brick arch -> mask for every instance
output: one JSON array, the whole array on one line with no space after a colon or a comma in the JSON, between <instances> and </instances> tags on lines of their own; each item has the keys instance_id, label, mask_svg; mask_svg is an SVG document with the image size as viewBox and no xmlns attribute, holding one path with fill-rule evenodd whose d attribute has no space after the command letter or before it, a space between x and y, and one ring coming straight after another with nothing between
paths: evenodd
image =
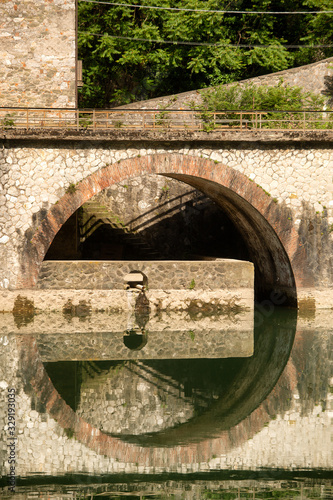
<instances>
[{"instance_id":1,"label":"brick arch","mask_svg":"<svg viewBox=\"0 0 333 500\"><path fill-rule=\"evenodd\" d=\"M22 253L21 270L18 282L18 288L30 288L35 285L40 267L46 253L56 234L69 217L83 204L102 190L123 180L146 174L160 174L180 180L198 189L217 202L237 226L248 245L256 266L256 271L260 281L260 286L264 295L276 290L284 291L290 300L289 303L296 302L296 287L311 286L310 279L306 274L305 253L298 240L298 235L293 226L291 214L287 209L274 202L270 196L243 174L223 164L216 164L211 160L188 155L165 153L122 160L99 170L84 179L76 185L75 192L67 193L52 206L31 239L27 240Z\"/></svg>"}]
</instances>

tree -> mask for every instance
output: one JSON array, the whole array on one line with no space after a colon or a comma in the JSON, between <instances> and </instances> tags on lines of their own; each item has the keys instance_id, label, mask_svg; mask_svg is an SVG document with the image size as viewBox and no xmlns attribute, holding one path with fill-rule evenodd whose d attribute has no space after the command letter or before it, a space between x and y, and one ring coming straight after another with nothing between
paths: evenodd
<instances>
[{"instance_id":1,"label":"tree","mask_svg":"<svg viewBox=\"0 0 333 500\"><path fill-rule=\"evenodd\" d=\"M83 71L84 85L80 93L80 107L110 107L142 99L146 99L235 81L289 68L296 64L304 64L333 55L333 48L294 50L285 49L284 44L315 43L326 44L332 34L332 16L325 14L298 16L293 15L235 14L147 9L135 7L100 5L79 1L79 58L83 60ZM328 9L331 0L175 0L140 0L140 5L145 6L176 7L189 9L259 11L278 11ZM126 5L132 0L121 0ZM188 41L189 45L176 43ZM265 45L260 48L253 45Z\"/></svg>"}]
</instances>

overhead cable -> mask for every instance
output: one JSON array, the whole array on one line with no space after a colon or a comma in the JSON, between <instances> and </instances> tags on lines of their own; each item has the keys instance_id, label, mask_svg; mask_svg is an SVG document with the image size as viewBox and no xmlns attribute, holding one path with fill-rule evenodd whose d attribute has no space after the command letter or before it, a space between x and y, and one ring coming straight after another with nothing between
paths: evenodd
<instances>
[{"instance_id":1,"label":"overhead cable","mask_svg":"<svg viewBox=\"0 0 333 500\"><path fill-rule=\"evenodd\" d=\"M180 41L162 40L139 38L134 38L123 36L111 35L107 33L95 33L83 31L79 31L78 34L89 34L95 36L101 37L106 36L111 38L127 40L132 41L137 41L166 44L179 45L204 46L234 48L276 48L280 47L287 48L329 48L333 47L333 44L309 45L286 45L277 43L275 44L237 44L217 43L194 42Z\"/></svg>"},{"instance_id":2,"label":"overhead cable","mask_svg":"<svg viewBox=\"0 0 333 500\"><path fill-rule=\"evenodd\" d=\"M322 11L256 11L234 11L203 9L195 9L176 7L166 7L145 5L135 4L126 4L103 1L93 0L77 0L83 2L97 4L126 7L146 9L150 9L172 11L196 12L209 13L232 14L252 14L271 15L295 15L318 14L333 14L333 11L328 10Z\"/></svg>"}]
</instances>

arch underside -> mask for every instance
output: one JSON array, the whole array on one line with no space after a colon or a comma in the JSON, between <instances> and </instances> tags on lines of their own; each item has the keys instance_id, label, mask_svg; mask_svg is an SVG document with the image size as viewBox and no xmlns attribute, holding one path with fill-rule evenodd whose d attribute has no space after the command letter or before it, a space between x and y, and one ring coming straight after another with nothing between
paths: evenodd
<instances>
[{"instance_id":1,"label":"arch underside","mask_svg":"<svg viewBox=\"0 0 333 500\"><path fill-rule=\"evenodd\" d=\"M241 173L221 164L217 165L211 160L176 154L157 154L124 160L95 172L76 185L76 192L65 194L48 212L33 237L26 242L22 257L21 272L18 282L20 288L31 288L35 285L42 261L55 236L67 219L83 204L105 188L124 180L146 174L160 174L185 183L202 192L219 206L230 219L245 241L251 259L255 265L257 299L269 298L275 291L285 296L284 305L296 306L296 288L301 282L300 278L302 274L299 263L303 266L301 250L295 246L296 233L283 208L276 203L260 188Z\"/></svg>"},{"instance_id":2,"label":"arch underside","mask_svg":"<svg viewBox=\"0 0 333 500\"><path fill-rule=\"evenodd\" d=\"M174 154L158 154L150 156L125 160L98 171L79 183L74 193L66 194L51 208L34 234L26 243L22 256L22 270L19 282L21 287L32 288L36 282L42 261L55 236L69 217L83 204L105 188L129 178L137 177L144 174L158 174L183 182L202 192L211 199L225 212L242 236L255 267L257 294L258 298L270 298L273 292L278 292L285 297L283 305L296 305L296 286L301 283L302 254L295 244L296 234L283 209L258 187L241 173L222 165L217 166L210 160ZM293 330L285 338L275 329L270 337L273 343L278 340L286 351L283 361L283 366L273 373L272 367L276 367L281 360L281 349L267 344L267 349L257 349L257 356L267 352L267 359L257 364L250 360L244 364L247 376L250 372L252 379L261 382L258 386L242 386L248 377L240 376L240 384L231 388L229 406L214 406L211 417L220 419L221 423L214 436L201 435L208 445L207 451L195 443L188 444L183 442L185 429L173 430L168 437L169 441L160 443L159 436L153 436L145 442L132 442L106 435L80 419L64 402L54 388L44 369L40 369L40 362L35 341L29 338L22 339L22 361L27 378L38 395L51 394L46 403L47 411L57 419L62 427L74 429L76 438L99 453L117 458L145 464L151 459L159 465L161 459L158 446L171 446L169 454L171 463L207 460L220 451L221 444L227 448L231 446L225 431L247 417L273 387L287 359L293 338ZM188 423L188 433L189 437L199 424L205 429L210 423L209 416L203 416L202 422ZM246 396L235 419L234 395L239 393L241 388ZM259 385L267 380L266 373L272 377L267 387ZM268 335L262 335L263 340L267 343Z\"/></svg>"},{"instance_id":3,"label":"arch underside","mask_svg":"<svg viewBox=\"0 0 333 500\"><path fill-rule=\"evenodd\" d=\"M209 180L202 181L202 179L182 174L164 174L167 176L184 182L201 191L218 205L228 216L240 233L246 243L252 261L255 265L256 299L262 300L277 292L283 293L286 297L286 305L296 305L296 293L294 276L288 256L278 236L269 223L256 208L230 189Z\"/></svg>"}]
</instances>

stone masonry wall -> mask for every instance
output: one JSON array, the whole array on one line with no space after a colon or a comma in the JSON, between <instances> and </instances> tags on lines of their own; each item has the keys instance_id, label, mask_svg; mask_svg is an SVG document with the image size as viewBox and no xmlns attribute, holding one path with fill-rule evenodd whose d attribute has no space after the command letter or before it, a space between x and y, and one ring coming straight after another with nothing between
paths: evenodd
<instances>
[{"instance_id":1,"label":"stone masonry wall","mask_svg":"<svg viewBox=\"0 0 333 500\"><path fill-rule=\"evenodd\" d=\"M21 0L17 2L13 0L7 0L0 3L1 22L0 41L0 105L4 107L74 107L76 90L75 61L75 0Z\"/></svg>"},{"instance_id":2,"label":"stone masonry wall","mask_svg":"<svg viewBox=\"0 0 333 500\"><path fill-rule=\"evenodd\" d=\"M96 145L90 144L86 147L75 142L59 143L46 143L39 145L4 142L0 154L1 182L0 186L1 228L0 245L1 273L0 281L2 289L15 289L22 264L21 256L24 248L51 207L57 210L57 203L63 196L67 210L71 205L71 196L78 209L76 194L64 196L69 185L76 185L91 175L97 175L105 187L118 182L123 185L127 178L139 177L142 173L143 159L154 162L162 174L165 164L171 173L181 158L189 162L188 173L201 169L201 163L206 162L201 175L209 168L217 179L226 165L233 172L245 175L253 184L253 200L262 195L257 188L256 183L270 195L271 210L281 208L281 214L289 224L288 229L298 232L300 245L306 242L306 248L312 251L309 267L303 265L304 272L311 267L316 270L315 275L317 286L329 289L333 283L331 257L333 234L330 230L333 220L333 188L332 177L333 151L329 143L307 145L303 143L263 143L247 142L234 144L229 142L164 144L138 143L136 147L113 142ZM90 192L84 200L84 191L80 194L81 204L102 189L97 186L88 184Z\"/></svg>"},{"instance_id":3,"label":"stone masonry wall","mask_svg":"<svg viewBox=\"0 0 333 500\"><path fill-rule=\"evenodd\" d=\"M40 273L36 288L36 293L41 292L40 297L36 295L30 297L33 301L35 308L42 305L42 309L62 310L68 301L76 302L72 292L78 291L82 302L84 294L91 309L104 309L134 310L135 304L143 298L138 289L123 290L128 282L124 279L132 273L141 273L146 290L143 299L148 302L150 309L154 311L165 310L197 310L214 307L220 310L235 308L239 311L252 310L254 298L254 269L252 263L238 260L220 259L214 261L44 261ZM61 305L56 305L55 297L59 291L63 298ZM10 311L15 303L5 309ZM94 294L99 291L98 298ZM100 297L103 290L104 297Z\"/></svg>"},{"instance_id":4,"label":"stone masonry wall","mask_svg":"<svg viewBox=\"0 0 333 500\"><path fill-rule=\"evenodd\" d=\"M273 73L238 82L240 85L247 84L277 86L282 79L284 84L302 87L305 91L320 94L328 95L328 88L333 79L333 57L315 63ZM200 90L196 90L174 95L165 96L145 101L140 101L123 106L120 108L137 109L189 109L191 103L201 103ZM332 101L333 96L329 95Z\"/></svg>"},{"instance_id":5,"label":"stone masonry wall","mask_svg":"<svg viewBox=\"0 0 333 500\"><path fill-rule=\"evenodd\" d=\"M229 290L243 288L252 290L253 286L253 263L236 260L229 260L219 259L215 261L130 261L77 261L73 262L59 261L44 261L36 287L40 289L103 289L124 290L125 278L129 273L138 272L147 277L147 290L216 290L225 289Z\"/></svg>"},{"instance_id":6,"label":"stone masonry wall","mask_svg":"<svg viewBox=\"0 0 333 500\"><path fill-rule=\"evenodd\" d=\"M244 242L232 223L218 205L200 191L178 180L155 175L143 175L138 178L128 179L124 183L111 186L94 197L94 202L108 209L111 213L116 215L122 224L141 237L157 254L161 259L170 260L221 258L228 258L244 260L249 260ZM53 245L53 254L47 258L57 258L56 245ZM125 251L123 246L118 255L118 259L124 258ZM95 250L98 257L98 245L94 245ZM126 240L119 239L121 244L125 244ZM91 251L89 258L93 256ZM63 253L63 243L61 247Z\"/></svg>"}]
</instances>

